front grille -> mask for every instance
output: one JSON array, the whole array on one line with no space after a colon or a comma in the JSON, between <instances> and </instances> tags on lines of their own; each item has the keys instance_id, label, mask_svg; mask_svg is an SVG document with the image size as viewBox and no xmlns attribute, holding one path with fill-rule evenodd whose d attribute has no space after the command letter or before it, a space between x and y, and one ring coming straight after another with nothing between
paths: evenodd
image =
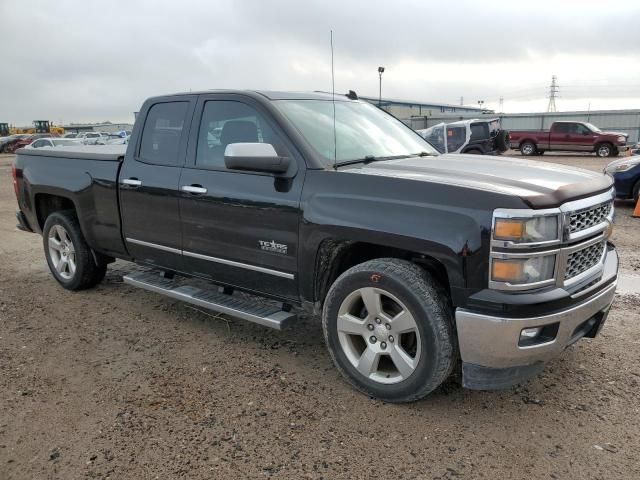
<instances>
[{"instance_id":1,"label":"front grille","mask_svg":"<svg viewBox=\"0 0 640 480\"><path fill-rule=\"evenodd\" d=\"M603 241L589 246L585 248L569 254L567 261L567 266L565 272L565 280L572 278L584 272L598 264L602 258L605 246L605 242Z\"/></svg>"},{"instance_id":2,"label":"front grille","mask_svg":"<svg viewBox=\"0 0 640 480\"><path fill-rule=\"evenodd\" d=\"M610 213L612 208L613 202L609 201L583 210L572 213L570 216L569 232L574 233L579 232L599 224L603 223L606 218Z\"/></svg>"}]
</instances>

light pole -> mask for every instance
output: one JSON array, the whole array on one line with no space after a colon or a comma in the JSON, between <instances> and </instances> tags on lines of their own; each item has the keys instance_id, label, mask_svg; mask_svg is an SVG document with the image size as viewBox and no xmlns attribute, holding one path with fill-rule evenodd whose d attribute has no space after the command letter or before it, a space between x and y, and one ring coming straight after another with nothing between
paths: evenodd
<instances>
[{"instance_id":1,"label":"light pole","mask_svg":"<svg viewBox=\"0 0 640 480\"><path fill-rule=\"evenodd\" d=\"M380 66L378 67L379 79L379 107L381 107L381 92L382 74L385 70L386 69L382 66Z\"/></svg>"},{"instance_id":2,"label":"light pole","mask_svg":"<svg viewBox=\"0 0 640 480\"><path fill-rule=\"evenodd\" d=\"M483 104L486 102L483 100L478 100L477 102L482 110L483 107Z\"/></svg>"}]
</instances>

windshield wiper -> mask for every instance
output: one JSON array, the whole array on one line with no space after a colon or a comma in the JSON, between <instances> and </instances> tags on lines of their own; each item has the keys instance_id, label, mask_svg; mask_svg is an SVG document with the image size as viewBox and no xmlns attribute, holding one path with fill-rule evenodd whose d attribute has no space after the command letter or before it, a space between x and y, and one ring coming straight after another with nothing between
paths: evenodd
<instances>
[{"instance_id":1,"label":"windshield wiper","mask_svg":"<svg viewBox=\"0 0 640 480\"><path fill-rule=\"evenodd\" d=\"M376 161L391 160L411 157L414 154L407 154L405 155L383 156L378 157L371 155L367 155L364 157L357 159L347 160L335 163L334 167L356 164L361 163L367 164Z\"/></svg>"},{"instance_id":2,"label":"windshield wiper","mask_svg":"<svg viewBox=\"0 0 640 480\"><path fill-rule=\"evenodd\" d=\"M413 156L424 157L427 156L436 156L435 154L424 151L421 151L421 152L410 155Z\"/></svg>"}]
</instances>

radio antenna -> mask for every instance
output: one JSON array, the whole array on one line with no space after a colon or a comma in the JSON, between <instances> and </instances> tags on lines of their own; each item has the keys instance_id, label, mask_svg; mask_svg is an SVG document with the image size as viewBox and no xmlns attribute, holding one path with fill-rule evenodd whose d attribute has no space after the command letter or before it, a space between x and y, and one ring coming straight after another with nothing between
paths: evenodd
<instances>
[{"instance_id":1,"label":"radio antenna","mask_svg":"<svg viewBox=\"0 0 640 480\"><path fill-rule=\"evenodd\" d=\"M336 169L337 157L337 145L336 122L336 118L335 95L335 88L334 65L334 60L333 37L333 33L330 29L330 37L331 59L331 67L332 89L332 95L333 117L333 124L334 146L334 170Z\"/></svg>"}]
</instances>

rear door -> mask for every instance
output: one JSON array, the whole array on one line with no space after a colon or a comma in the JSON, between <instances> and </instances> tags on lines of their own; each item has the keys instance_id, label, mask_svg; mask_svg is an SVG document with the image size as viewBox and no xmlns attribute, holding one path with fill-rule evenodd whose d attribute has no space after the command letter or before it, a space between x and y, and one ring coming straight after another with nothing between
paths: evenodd
<instances>
[{"instance_id":1,"label":"rear door","mask_svg":"<svg viewBox=\"0 0 640 480\"><path fill-rule=\"evenodd\" d=\"M189 128L195 102L192 96L181 96L171 100L165 100L146 106L145 122L139 131L134 131L133 144L128 150L119 178L121 212L124 238L130 255L137 261L173 270L183 270L181 249L182 243L180 222L178 189L181 171L185 159ZM139 114L145 115L144 109Z\"/></svg>"},{"instance_id":2,"label":"rear door","mask_svg":"<svg viewBox=\"0 0 640 480\"><path fill-rule=\"evenodd\" d=\"M181 192L180 200L185 268L191 273L217 282L279 297L297 298L297 270L298 230L300 218L300 199L305 170L303 160L267 111L259 102L245 96L213 94L201 97L197 107L189 150L189 157L180 181ZM290 178L254 172L227 170L224 161L224 150L229 143L259 142L272 144L279 155L291 157L295 163L295 171Z\"/></svg>"}]
</instances>

